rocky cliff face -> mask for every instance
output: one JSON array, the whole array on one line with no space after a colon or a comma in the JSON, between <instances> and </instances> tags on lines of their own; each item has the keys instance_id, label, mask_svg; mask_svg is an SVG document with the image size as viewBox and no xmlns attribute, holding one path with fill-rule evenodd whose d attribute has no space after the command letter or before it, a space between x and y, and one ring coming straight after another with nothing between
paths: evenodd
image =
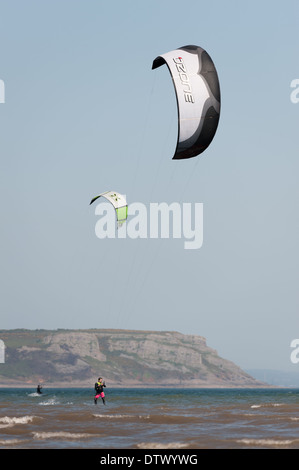
<instances>
[{"instance_id":1,"label":"rocky cliff face","mask_svg":"<svg viewBox=\"0 0 299 470\"><path fill-rule=\"evenodd\" d=\"M0 364L0 384L10 384L21 381L27 383L45 382L54 385L91 386L100 374L112 386L166 386L211 387L254 387L262 385L233 363L222 358L212 349L207 346L205 338L194 335L185 335L175 332L162 332L119 330L102 330L57 330L53 331L39 330L8 330L0 331L0 337L4 342L6 347L4 364Z\"/></svg>"}]
</instances>

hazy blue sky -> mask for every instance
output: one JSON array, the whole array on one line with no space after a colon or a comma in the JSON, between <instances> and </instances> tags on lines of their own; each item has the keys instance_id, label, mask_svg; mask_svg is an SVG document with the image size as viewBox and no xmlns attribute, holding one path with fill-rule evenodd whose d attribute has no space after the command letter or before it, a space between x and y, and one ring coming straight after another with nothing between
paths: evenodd
<instances>
[{"instance_id":1,"label":"hazy blue sky","mask_svg":"<svg viewBox=\"0 0 299 470\"><path fill-rule=\"evenodd\" d=\"M299 77L299 1L202 1L152 0L148 1L52 0L0 0L0 79L5 83L5 103L0 104L1 206L1 328L117 328L176 331L205 336L209 346L244 368L265 368L299 370L290 360L290 342L299 336L298 248L299 232L298 139L299 105L291 102L291 81ZM151 70L153 59L158 55L187 44L196 44L207 50L216 65L221 83L222 106L219 127L211 146L201 157L183 161L172 161L177 131L175 94L167 67ZM185 250L181 239L99 240L95 234L95 206L89 206L90 199L97 194L110 189L126 194L129 202L201 202L204 208L204 243L200 250Z\"/></svg>"}]
</instances>

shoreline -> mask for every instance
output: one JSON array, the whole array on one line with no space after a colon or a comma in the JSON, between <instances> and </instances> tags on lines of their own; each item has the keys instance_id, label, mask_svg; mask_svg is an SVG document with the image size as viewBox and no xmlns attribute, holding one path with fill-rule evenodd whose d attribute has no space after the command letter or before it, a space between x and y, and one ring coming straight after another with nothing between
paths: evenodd
<instances>
[{"instance_id":1,"label":"shoreline","mask_svg":"<svg viewBox=\"0 0 299 470\"><path fill-rule=\"evenodd\" d=\"M247 385L242 386L236 385L217 385L213 384L207 385L196 385L184 386L176 384L159 385L147 384L140 385L136 384L126 385L116 384L107 385L107 390L110 389L169 389L171 388L179 390L190 389L250 389L287 389L293 387L277 386L269 384L257 385ZM41 384L44 390L49 389L94 389L94 384L81 384L83 385L75 384L55 384L55 383L47 385L48 384ZM19 389L36 389L38 385L22 384L24 385L16 384L0 384L0 389L14 388Z\"/></svg>"}]
</instances>

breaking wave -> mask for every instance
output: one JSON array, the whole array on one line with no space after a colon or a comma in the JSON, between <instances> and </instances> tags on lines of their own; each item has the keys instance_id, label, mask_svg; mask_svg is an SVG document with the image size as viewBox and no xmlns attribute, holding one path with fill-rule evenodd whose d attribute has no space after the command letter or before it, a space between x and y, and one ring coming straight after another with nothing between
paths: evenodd
<instances>
[{"instance_id":1,"label":"breaking wave","mask_svg":"<svg viewBox=\"0 0 299 470\"><path fill-rule=\"evenodd\" d=\"M4 417L0 417L0 427L10 427L16 425L22 424L26 424L30 423L36 418L38 417L34 416L30 416L14 417L10 417L6 416Z\"/></svg>"},{"instance_id":2,"label":"breaking wave","mask_svg":"<svg viewBox=\"0 0 299 470\"><path fill-rule=\"evenodd\" d=\"M59 431L60 432L33 432L33 438L36 439L57 439L68 440L89 438L94 436L93 434L83 433L75 433Z\"/></svg>"}]
</instances>

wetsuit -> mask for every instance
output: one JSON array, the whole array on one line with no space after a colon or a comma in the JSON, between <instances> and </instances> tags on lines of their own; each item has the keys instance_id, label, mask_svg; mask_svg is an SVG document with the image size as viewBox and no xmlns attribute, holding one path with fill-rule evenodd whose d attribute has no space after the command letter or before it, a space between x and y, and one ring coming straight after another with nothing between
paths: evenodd
<instances>
[{"instance_id":1,"label":"wetsuit","mask_svg":"<svg viewBox=\"0 0 299 470\"><path fill-rule=\"evenodd\" d=\"M103 387L107 387L106 386L104 382L96 382L95 384L95 388L96 394L94 398L95 405L97 403L97 399L100 397L101 397L104 404L105 404L105 395L103 389Z\"/></svg>"}]
</instances>

